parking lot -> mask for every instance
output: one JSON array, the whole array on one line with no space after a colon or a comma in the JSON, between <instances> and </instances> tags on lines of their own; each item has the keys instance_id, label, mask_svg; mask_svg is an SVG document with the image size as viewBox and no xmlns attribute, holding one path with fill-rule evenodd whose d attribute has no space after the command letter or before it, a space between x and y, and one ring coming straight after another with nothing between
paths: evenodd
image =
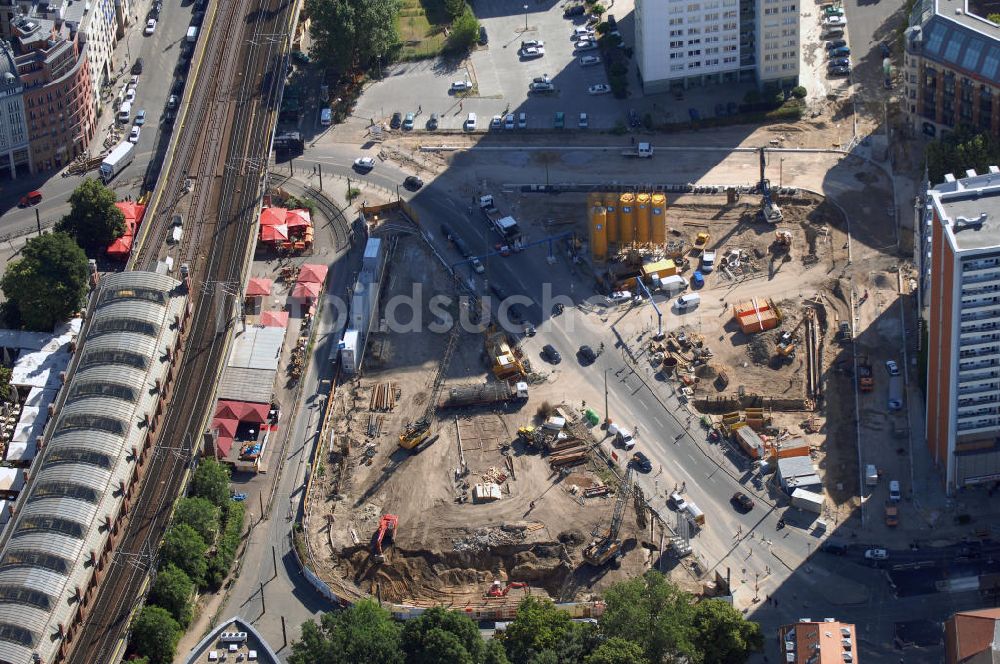
<instances>
[{"instance_id":1,"label":"parking lot","mask_svg":"<svg viewBox=\"0 0 1000 664\"><path fill-rule=\"evenodd\" d=\"M580 112L587 113L590 127L607 130L626 119L629 101L616 99L609 93L594 95L587 92L590 86L608 83L604 62L586 67L580 64L580 57L601 54L598 50L576 51L573 29L586 24L586 17L564 18L562 5L529 5L525 32L525 13L510 14L510 5L499 0L478 0L473 6L487 32L488 45L477 48L460 67L435 61L398 64L385 78L367 90L357 114L387 121L394 112L417 112L415 129L423 129L433 112L439 114L439 129L461 129L470 111L478 115L478 130L488 129L491 116L525 112L527 129L552 128L556 112L565 113L566 128L577 128ZM541 40L545 52L542 57L525 58L520 55L522 41ZM474 85L472 94L455 96L450 89L452 81L469 80ZM555 89L547 92L529 92L529 86L534 79L547 77ZM632 44L631 19L622 22L621 29L626 46ZM632 66L630 92L639 93ZM400 106L398 99L413 100L410 108Z\"/></svg>"}]
</instances>

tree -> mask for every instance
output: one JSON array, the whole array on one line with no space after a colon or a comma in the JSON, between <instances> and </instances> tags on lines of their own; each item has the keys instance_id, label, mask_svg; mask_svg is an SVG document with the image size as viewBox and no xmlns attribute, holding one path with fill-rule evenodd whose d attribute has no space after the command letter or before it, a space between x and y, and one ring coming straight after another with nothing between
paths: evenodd
<instances>
[{"instance_id":1,"label":"tree","mask_svg":"<svg viewBox=\"0 0 1000 664\"><path fill-rule=\"evenodd\" d=\"M465 0L444 0L445 7L449 14L454 18L456 18L461 15L468 6Z\"/></svg>"},{"instance_id":2,"label":"tree","mask_svg":"<svg viewBox=\"0 0 1000 664\"><path fill-rule=\"evenodd\" d=\"M181 523L176 523L166 532L161 548L161 558L165 564L172 563L185 572L190 579L199 587L204 586L207 568L207 560L205 555L208 547L203 539L191 526Z\"/></svg>"},{"instance_id":3,"label":"tree","mask_svg":"<svg viewBox=\"0 0 1000 664\"><path fill-rule=\"evenodd\" d=\"M191 494L196 497L205 498L218 507L222 507L230 501L230 468L212 458L206 458L201 461L193 477L191 485Z\"/></svg>"},{"instance_id":4,"label":"tree","mask_svg":"<svg viewBox=\"0 0 1000 664\"><path fill-rule=\"evenodd\" d=\"M130 650L148 658L150 664L170 664L174 658L176 646L182 634L182 630L169 612L159 606L147 605L143 609L133 625L129 646Z\"/></svg>"},{"instance_id":5,"label":"tree","mask_svg":"<svg viewBox=\"0 0 1000 664\"><path fill-rule=\"evenodd\" d=\"M1000 13L992 13L987 15L987 20L988 20L996 24L1000 24Z\"/></svg>"},{"instance_id":6,"label":"tree","mask_svg":"<svg viewBox=\"0 0 1000 664\"><path fill-rule=\"evenodd\" d=\"M720 600L708 599L695 605L691 622L695 632L695 643L702 654L704 664L736 664L747 661L751 654L763 649L763 638L759 624L746 620L740 612L729 604Z\"/></svg>"},{"instance_id":7,"label":"tree","mask_svg":"<svg viewBox=\"0 0 1000 664\"><path fill-rule=\"evenodd\" d=\"M479 23L477 19L470 8L466 6L463 11L452 23L448 37L446 46L447 50L453 53L464 53L470 51L478 38L479 30Z\"/></svg>"},{"instance_id":8,"label":"tree","mask_svg":"<svg viewBox=\"0 0 1000 664\"><path fill-rule=\"evenodd\" d=\"M563 641L570 629L571 619L568 613L559 609L550 601L528 596L520 603L516 617L500 637L512 664L529 664L535 655L547 651L554 652L557 646Z\"/></svg>"},{"instance_id":9,"label":"tree","mask_svg":"<svg viewBox=\"0 0 1000 664\"><path fill-rule=\"evenodd\" d=\"M191 600L195 586L185 572L172 563L168 563L158 573L151 592L150 601L168 611L181 627L186 627L190 622L192 615Z\"/></svg>"},{"instance_id":10,"label":"tree","mask_svg":"<svg viewBox=\"0 0 1000 664\"><path fill-rule=\"evenodd\" d=\"M637 664L644 661L642 649L638 644L618 637L611 637L602 643L584 660L584 664Z\"/></svg>"},{"instance_id":11,"label":"tree","mask_svg":"<svg viewBox=\"0 0 1000 664\"><path fill-rule=\"evenodd\" d=\"M966 170L971 168L979 172L987 172L989 166L1000 162L1000 140L984 132L979 132L963 127L943 138L929 143L925 151L928 167L928 173L931 183L942 183L946 173L964 174Z\"/></svg>"},{"instance_id":12,"label":"tree","mask_svg":"<svg viewBox=\"0 0 1000 664\"><path fill-rule=\"evenodd\" d=\"M696 660L697 651L691 629L692 598L668 581L664 575L651 570L644 575L612 586L605 594L606 610L600 620L601 630L606 637L617 637L639 644L647 660L659 663L669 656L679 659Z\"/></svg>"},{"instance_id":13,"label":"tree","mask_svg":"<svg viewBox=\"0 0 1000 664\"><path fill-rule=\"evenodd\" d=\"M202 538L207 543L214 542L219 530L220 509L207 499L202 497L187 497L178 502L174 517L176 523L184 523L192 527Z\"/></svg>"},{"instance_id":14,"label":"tree","mask_svg":"<svg viewBox=\"0 0 1000 664\"><path fill-rule=\"evenodd\" d=\"M803 86L799 85L792 88L791 92L792 96L798 99L804 99L807 95L807 89Z\"/></svg>"},{"instance_id":15,"label":"tree","mask_svg":"<svg viewBox=\"0 0 1000 664\"><path fill-rule=\"evenodd\" d=\"M401 643L408 664L478 664L483 654L483 642L476 624L466 616L440 607L435 607L426 611L418 617L405 623L402 630Z\"/></svg>"},{"instance_id":16,"label":"tree","mask_svg":"<svg viewBox=\"0 0 1000 664\"><path fill-rule=\"evenodd\" d=\"M125 233L125 216L115 205L116 199L114 191L104 186L99 180L88 178L74 190L69 199L71 211L57 223L56 230L65 232L72 236L81 247L90 250L104 249L113 241Z\"/></svg>"},{"instance_id":17,"label":"tree","mask_svg":"<svg viewBox=\"0 0 1000 664\"><path fill-rule=\"evenodd\" d=\"M485 643L482 660L482 664L511 664L502 645L498 640L491 639Z\"/></svg>"},{"instance_id":18,"label":"tree","mask_svg":"<svg viewBox=\"0 0 1000 664\"><path fill-rule=\"evenodd\" d=\"M367 68L394 50L400 41L395 20L400 8L399 0L307 0L306 7L311 20L311 33L314 43L313 52L328 65L340 73L345 73L358 68Z\"/></svg>"},{"instance_id":19,"label":"tree","mask_svg":"<svg viewBox=\"0 0 1000 664\"><path fill-rule=\"evenodd\" d=\"M289 664L402 664L405 660L400 644L400 628L392 619L391 614L371 599L365 599L340 612L323 614L320 626L311 620L303 624L301 641L293 643Z\"/></svg>"},{"instance_id":20,"label":"tree","mask_svg":"<svg viewBox=\"0 0 1000 664\"><path fill-rule=\"evenodd\" d=\"M23 325L29 329L48 332L78 311L87 291L89 270L86 255L70 236L64 233L50 233L28 240L23 250L21 259L9 264L0 284L0 288L17 312Z\"/></svg>"}]
</instances>

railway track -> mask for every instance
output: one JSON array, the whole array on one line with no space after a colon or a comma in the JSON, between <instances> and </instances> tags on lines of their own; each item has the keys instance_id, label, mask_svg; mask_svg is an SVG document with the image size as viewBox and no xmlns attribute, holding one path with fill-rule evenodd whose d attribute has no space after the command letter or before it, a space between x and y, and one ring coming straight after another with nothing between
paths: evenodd
<instances>
[{"instance_id":1,"label":"railway track","mask_svg":"<svg viewBox=\"0 0 1000 664\"><path fill-rule=\"evenodd\" d=\"M159 198L155 200L146 235L132 262L132 269L153 269L164 246L178 200L189 194L188 220L180 255L190 256L192 320L179 357L180 368L167 408L165 422L121 542L67 661L91 664L117 661L123 651L119 646L128 629L129 618L142 600L142 584L155 566L158 545L169 520L172 504L182 489L185 471L192 463L227 346L229 324L236 321L236 295L211 285L242 283L250 244L254 242L255 215L261 196L288 43L291 6L281 0L219 0L211 26L201 38L214 44L230 44L229 50L204 48L205 59L188 94L188 106ZM268 72L277 62L281 76ZM217 326L220 311L226 325Z\"/></svg>"}]
</instances>

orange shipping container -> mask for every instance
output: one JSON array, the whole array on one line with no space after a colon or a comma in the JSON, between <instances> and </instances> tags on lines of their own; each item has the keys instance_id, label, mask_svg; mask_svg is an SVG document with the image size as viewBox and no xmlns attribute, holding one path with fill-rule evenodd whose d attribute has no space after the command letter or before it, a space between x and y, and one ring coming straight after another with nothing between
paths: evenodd
<instances>
[{"instance_id":1,"label":"orange shipping container","mask_svg":"<svg viewBox=\"0 0 1000 664\"><path fill-rule=\"evenodd\" d=\"M767 310L756 313L749 313L737 318L742 332L746 334L751 334L773 329L777 327L779 322L777 317L772 311Z\"/></svg>"},{"instance_id":2,"label":"orange shipping container","mask_svg":"<svg viewBox=\"0 0 1000 664\"><path fill-rule=\"evenodd\" d=\"M751 301L741 302L734 305L734 314L737 318L749 313L757 311L767 311L772 309L771 301L767 299L758 299L756 298Z\"/></svg>"}]
</instances>

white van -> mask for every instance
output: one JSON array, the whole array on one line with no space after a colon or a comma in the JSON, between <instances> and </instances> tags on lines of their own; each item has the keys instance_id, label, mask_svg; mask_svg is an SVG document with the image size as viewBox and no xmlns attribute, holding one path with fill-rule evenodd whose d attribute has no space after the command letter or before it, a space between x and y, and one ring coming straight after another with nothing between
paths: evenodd
<instances>
[{"instance_id":1,"label":"white van","mask_svg":"<svg viewBox=\"0 0 1000 664\"><path fill-rule=\"evenodd\" d=\"M332 110L327 107L321 109L320 116L320 124L323 126L330 126L332 123Z\"/></svg>"},{"instance_id":2,"label":"white van","mask_svg":"<svg viewBox=\"0 0 1000 664\"><path fill-rule=\"evenodd\" d=\"M131 118L132 106L131 102L122 102L117 115L117 122L124 124L128 124Z\"/></svg>"},{"instance_id":3,"label":"white van","mask_svg":"<svg viewBox=\"0 0 1000 664\"><path fill-rule=\"evenodd\" d=\"M187 31L186 36L186 41L192 43L197 40L198 32L198 26L190 26Z\"/></svg>"},{"instance_id":4,"label":"white van","mask_svg":"<svg viewBox=\"0 0 1000 664\"><path fill-rule=\"evenodd\" d=\"M699 293L689 293L679 297L676 301L676 308L680 311L684 311L693 309L699 306L701 298Z\"/></svg>"},{"instance_id":5,"label":"white van","mask_svg":"<svg viewBox=\"0 0 1000 664\"><path fill-rule=\"evenodd\" d=\"M873 464L867 464L865 474L866 486L876 486L878 483L878 472L876 466Z\"/></svg>"},{"instance_id":6,"label":"white van","mask_svg":"<svg viewBox=\"0 0 1000 664\"><path fill-rule=\"evenodd\" d=\"M468 131L475 131L477 127L477 117L476 113L469 113L467 119L465 123L465 129Z\"/></svg>"},{"instance_id":7,"label":"white van","mask_svg":"<svg viewBox=\"0 0 1000 664\"><path fill-rule=\"evenodd\" d=\"M889 482L889 497L891 501L896 502L902 501L901 500L900 482L897 480L893 480Z\"/></svg>"},{"instance_id":8,"label":"white van","mask_svg":"<svg viewBox=\"0 0 1000 664\"><path fill-rule=\"evenodd\" d=\"M664 277L659 280L661 290L668 295L672 295L686 289L690 285L687 279L681 275L672 275L670 276Z\"/></svg>"}]
</instances>

